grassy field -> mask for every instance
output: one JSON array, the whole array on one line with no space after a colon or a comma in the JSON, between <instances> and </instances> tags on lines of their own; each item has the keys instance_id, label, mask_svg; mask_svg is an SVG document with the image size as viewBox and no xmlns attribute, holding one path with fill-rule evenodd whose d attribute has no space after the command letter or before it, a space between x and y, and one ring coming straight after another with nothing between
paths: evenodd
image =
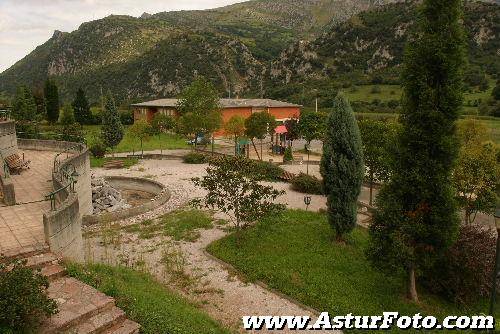
<instances>
[{"instance_id":1,"label":"grassy field","mask_svg":"<svg viewBox=\"0 0 500 334\"><path fill-rule=\"evenodd\" d=\"M487 302L467 308L462 308L427 293L421 288L419 289L421 302L418 306L404 298L404 286L402 277L389 277L371 268L364 254L368 239L367 231L359 228L355 230L346 245L333 244L331 240L333 234L324 214L301 211L286 211L282 217L276 217L260 222L256 226L243 231L241 244L238 245L234 234L215 242L208 247L208 251L215 256L233 265L250 281L260 280L272 287L320 311L328 311L332 315L342 315L350 313L358 315L378 315L385 311L397 311L403 314L412 315L418 313L440 317L451 314L478 314L487 311ZM500 317L500 309L496 315Z\"/></svg>"},{"instance_id":2,"label":"grassy field","mask_svg":"<svg viewBox=\"0 0 500 334\"><path fill-rule=\"evenodd\" d=\"M356 102L362 101L371 103L375 100L379 100L385 102L392 100L400 100L402 93L402 88L398 85L363 85L359 86L354 86L350 88L346 88L344 91L345 94L351 101ZM475 101L485 101L490 97L496 81L490 79L490 84L488 90L481 92L477 91L464 93L464 105L463 114L478 115L478 107L473 105Z\"/></svg>"},{"instance_id":3,"label":"grassy field","mask_svg":"<svg viewBox=\"0 0 500 334\"><path fill-rule=\"evenodd\" d=\"M162 149L166 150L171 149L184 149L189 148L185 138L172 134L162 134L159 136L152 136L149 141L143 142L144 151L158 150ZM130 152L140 152L140 141L136 138L135 138L126 131L123 139L114 151L115 153ZM88 141L98 136L100 132L100 126L84 126L85 137Z\"/></svg>"},{"instance_id":4,"label":"grassy field","mask_svg":"<svg viewBox=\"0 0 500 334\"><path fill-rule=\"evenodd\" d=\"M104 166L105 162L113 160L122 160L124 163L124 168L129 168L135 165L139 162L139 158L127 158L123 159L107 158L98 158L92 157L91 156L90 161L91 168L100 168Z\"/></svg>"},{"instance_id":5,"label":"grassy field","mask_svg":"<svg viewBox=\"0 0 500 334\"><path fill-rule=\"evenodd\" d=\"M195 242L200 236L199 229L206 229L211 228L213 219L204 211L193 209L188 209L184 210L178 210L167 214L155 221L147 220L137 224L133 224L123 228L128 232L138 233L139 238L144 239L150 239L159 235L170 236L173 240L180 241L186 241Z\"/></svg>"},{"instance_id":6,"label":"grassy field","mask_svg":"<svg viewBox=\"0 0 500 334\"><path fill-rule=\"evenodd\" d=\"M86 265L68 264L67 268L70 275L82 281L115 298L118 307L122 308L130 319L138 322L141 326L141 333L146 334L168 333L185 334L199 333L204 334L221 334L230 332L202 311L179 295L167 289L148 274L121 267L114 267L98 264Z\"/></svg>"}]
</instances>

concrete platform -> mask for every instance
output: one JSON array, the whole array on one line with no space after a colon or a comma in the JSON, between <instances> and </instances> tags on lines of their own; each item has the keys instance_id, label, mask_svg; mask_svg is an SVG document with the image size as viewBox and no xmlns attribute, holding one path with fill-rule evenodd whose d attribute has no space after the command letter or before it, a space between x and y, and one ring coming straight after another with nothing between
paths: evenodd
<instances>
[{"instance_id":1,"label":"concrete platform","mask_svg":"<svg viewBox=\"0 0 500 334\"><path fill-rule=\"evenodd\" d=\"M24 151L25 159L31 160L30 169L24 171L19 175L10 175L14 184L16 196L16 202L20 205L10 206L0 205L0 253L6 255L11 256L29 249L39 249L47 247L45 242L43 226L43 213L50 210L50 202L45 202L26 204L21 204L43 200L48 193L52 192L52 187L51 176L53 164L53 160L57 152L37 151Z\"/></svg>"}]
</instances>

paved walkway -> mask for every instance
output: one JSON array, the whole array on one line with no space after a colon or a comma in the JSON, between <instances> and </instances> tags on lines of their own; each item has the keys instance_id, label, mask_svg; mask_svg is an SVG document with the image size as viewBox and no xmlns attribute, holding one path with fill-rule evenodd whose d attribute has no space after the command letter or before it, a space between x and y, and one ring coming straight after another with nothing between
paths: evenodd
<instances>
[{"instance_id":1,"label":"paved walkway","mask_svg":"<svg viewBox=\"0 0 500 334\"><path fill-rule=\"evenodd\" d=\"M50 202L42 202L40 203L25 204L13 206L6 206L0 203L0 253L8 256L14 255L22 250L27 251L46 247L43 228L43 213L50 210ZM44 198L44 196L52 191L51 173L53 164L53 159L57 152L31 151L24 151L25 158L31 161L30 169L22 172L21 175L11 175L15 190L17 203L24 203L38 201Z\"/></svg>"}]
</instances>

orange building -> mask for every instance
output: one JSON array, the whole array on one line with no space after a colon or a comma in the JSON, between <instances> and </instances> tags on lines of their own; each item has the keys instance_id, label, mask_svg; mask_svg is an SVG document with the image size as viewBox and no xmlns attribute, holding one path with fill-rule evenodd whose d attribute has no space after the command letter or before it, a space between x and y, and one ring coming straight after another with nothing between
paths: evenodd
<instances>
[{"instance_id":1,"label":"orange building","mask_svg":"<svg viewBox=\"0 0 500 334\"><path fill-rule=\"evenodd\" d=\"M252 113L261 112L268 112L275 117L277 121L281 122L293 118L299 118L302 106L294 104L268 99L221 99L220 103L222 110L222 114L223 122L226 123L232 116L237 115L243 116L246 120ZM134 120L146 119L149 123L158 112L168 116L178 116L177 107L178 99L161 99L157 100L131 105L134 111ZM222 135L222 132L217 133Z\"/></svg>"}]
</instances>

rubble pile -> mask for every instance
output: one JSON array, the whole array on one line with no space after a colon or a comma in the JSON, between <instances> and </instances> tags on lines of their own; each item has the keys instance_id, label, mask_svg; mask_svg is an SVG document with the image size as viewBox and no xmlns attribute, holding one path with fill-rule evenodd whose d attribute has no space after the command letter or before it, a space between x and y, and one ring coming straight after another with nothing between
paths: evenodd
<instances>
[{"instance_id":1,"label":"rubble pile","mask_svg":"<svg viewBox=\"0 0 500 334\"><path fill-rule=\"evenodd\" d=\"M93 176L91 181L92 193L93 214L99 214L103 212L114 212L119 210L126 209L131 207L122 197L121 193L110 185L104 178L98 178Z\"/></svg>"}]
</instances>

